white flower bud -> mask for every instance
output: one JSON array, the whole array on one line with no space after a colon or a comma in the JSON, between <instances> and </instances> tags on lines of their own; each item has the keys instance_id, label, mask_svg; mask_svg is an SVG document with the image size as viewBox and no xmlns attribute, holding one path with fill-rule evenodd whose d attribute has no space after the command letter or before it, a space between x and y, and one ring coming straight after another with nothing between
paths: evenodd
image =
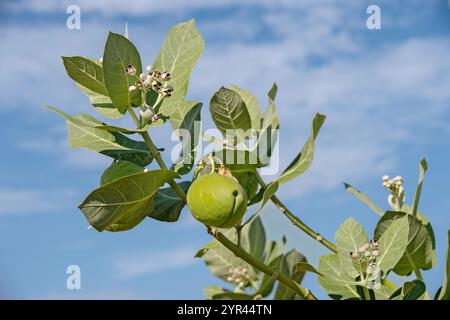
<instances>
[{"instance_id":1,"label":"white flower bud","mask_svg":"<svg viewBox=\"0 0 450 320\"><path fill-rule=\"evenodd\" d=\"M366 257L369 257L371 254L372 253L368 250L367 249L364 253L365 258Z\"/></svg>"},{"instance_id":2,"label":"white flower bud","mask_svg":"<svg viewBox=\"0 0 450 320\"><path fill-rule=\"evenodd\" d=\"M387 181L389 180L389 176L388 175L384 175L382 178L382 180L386 182Z\"/></svg>"},{"instance_id":3,"label":"white flower bud","mask_svg":"<svg viewBox=\"0 0 450 320\"><path fill-rule=\"evenodd\" d=\"M154 112L149 108L141 108L140 113L141 118L145 120L151 119L154 114Z\"/></svg>"},{"instance_id":4,"label":"white flower bud","mask_svg":"<svg viewBox=\"0 0 450 320\"><path fill-rule=\"evenodd\" d=\"M380 251L378 250L374 250L372 253L372 254L374 257L378 257L380 255Z\"/></svg>"},{"instance_id":5,"label":"white flower bud","mask_svg":"<svg viewBox=\"0 0 450 320\"><path fill-rule=\"evenodd\" d=\"M152 123L154 123L158 121L159 119L158 115L156 114L154 114L151 118Z\"/></svg>"},{"instance_id":6,"label":"white flower bud","mask_svg":"<svg viewBox=\"0 0 450 320\"><path fill-rule=\"evenodd\" d=\"M142 72L139 76L139 77L143 82L146 78L146 75L143 73Z\"/></svg>"},{"instance_id":7,"label":"white flower bud","mask_svg":"<svg viewBox=\"0 0 450 320\"><path fill-rule=\"evenodd\" d=\"M135 67L133 65L129 64L126 68L126 70L125 70L128 76L129 75L135 75L136 71Z\"/></svg>"},{"instance_id":8,"label":"white flower bud","mask_svg":"<svg viewBox=\"0 0 450 320\"><path fill-rule=\"evenodd\" d=\"M131 93L136 91L137 87L134 85L133 85L129 87L129 92L131 92Z\"/></svg>"},{"instance_id":9,"label":"white flower bud","mask_svg":"<svg viewBox=\"0 0 450 320\"><path fill-rule=\"evenodd\" d=\"M171 75L170 72L165 71L165 72L161 74L161 78L163 81L167 81L171 79Z\"/></svg>"},{"instance_id":10,"label":"white flower bud","mask_svg":"<svg viewBox=\"0 0 450 320\"><path fill-rule=\"evenodd\" d=\"M153 70L153 66L151 65L147 65L146 67L146 71L149 72L151 72Z\"/></svg>"},{"instance_id":11,"label":"white flower bud","mask_svg":"<svg viewBox=\"0 0 450 320\"><path fill-rule=\"evenodd\" d=\"M369 247L369 244L367 243L365 243L357 250L362 253L366 251Z\"/></svg>"}]
</instances>

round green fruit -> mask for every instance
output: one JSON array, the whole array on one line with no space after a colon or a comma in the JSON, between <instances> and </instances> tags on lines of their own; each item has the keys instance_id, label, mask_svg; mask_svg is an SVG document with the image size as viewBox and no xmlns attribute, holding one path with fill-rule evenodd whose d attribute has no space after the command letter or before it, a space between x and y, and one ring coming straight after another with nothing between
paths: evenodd
<instances>
[{"instance_id":1,"label":"round green fruit","mask_svg":"<svg viewBox=\"0 0 450 320\"><path fill-rule=\"evenodd\" d=\"M247 210L247 197L245 192L239 183L233 178L214 173L200 176L193 182L188 191L187 198L187 204L193 216L199 221L209 226L221 228L229 228L239 223Z\"/></svg>"}]
</instances>

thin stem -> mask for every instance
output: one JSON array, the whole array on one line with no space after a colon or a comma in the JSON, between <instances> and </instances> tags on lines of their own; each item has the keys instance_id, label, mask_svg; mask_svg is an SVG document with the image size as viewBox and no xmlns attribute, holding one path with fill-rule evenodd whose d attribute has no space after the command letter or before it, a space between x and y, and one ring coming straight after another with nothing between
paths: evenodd
<instances>
[{"instance_id":1,"label":"thin stem","mask_svg":"<svg viewBox=\"0 0 450 320\"><path fill-rule=\"evenodd\" d=\"M263 263L258 260L241 248L236 245L224 235L220 232L208 228L208 232L218 241L237 256L251 265L262 272L276 279L283 284L289 288L298 295L308 300L317 300L313 293L309 290L302 287L297 283L282 273L277 272L270 267Z\"/></svg>"},{"instance_id":2,"label":"thin stem","mask_svg":"<svg viewBox=\"0 0 450 320\"><path fill-rule=\"evenodd\" d=\"M308 235L314 239L319 242L333 252L337 253L337 249L335 245L331 242L326 239L321 235L313 230L290 211L279 199L276 195L271 196L271 200L275 205L292 223L303 231ZM255 175L259 183L264 190L268 187L260 175L256 170Z\"/></svg>"},{"instance_id":3,"label":"thin stem","mask_svg":"<svg viewBox=\"0 0 450 320\"><path fill-rule=\"evenodd\" d=\"M317 241L334 253L337 253L337 248L334 244L312 229L302 221L286 207L276 195L271 196L271 200L275 205L293 224L315 240ZM254 173L262 189L266 189L267 185L264 181L257 170ZM384 279L383 284L390 288L395 290L399 288L386 279Z\"/></svg>"},{"instance_id":4,"label":"thin stem","mask_svg":"<svg viewBox=\"0 0 450 320\"><path fill-rule=\"evenodd\" d=\"M164 161L161 156L160 152L154 144L150 136L147 131L140 133L149 149L151 153L157 162L161 169L168 169ZM186 202L186 195L179 185L172 179L168 183L183 202ZM128 111L133 119L137 126L139 126L139 121L135 113L131 107L128 107Z\"/></svg>"}]
</instances>

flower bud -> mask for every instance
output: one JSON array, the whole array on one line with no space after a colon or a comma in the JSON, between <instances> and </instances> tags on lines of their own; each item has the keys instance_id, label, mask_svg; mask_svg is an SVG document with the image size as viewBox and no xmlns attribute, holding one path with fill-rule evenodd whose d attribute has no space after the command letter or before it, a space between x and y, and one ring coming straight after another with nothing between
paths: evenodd
<instances>
[{"instance_id":1,"label":"flower bud","mask_svg":"<svg viewBox=\"0 0 450 320\"><path fill-rule=\"evenodd\" d=\"M161 89L162 85L159 81L155 80L153 80L151 84L152 88L157 91L159 91Z\"/></svg>"},{"instance_id":2,"label":"flower bud","mask_svg":"<svg viewBox=\"0 0 450 320\"><path fill-rule=\"evenodd\" d=\"M369 244L368 243L364 243L358 250L361 254L362 253L366 251L369 247Z\"/></svg>"},{"instance_id":3,"label":"flower bud","mask_svg":"<svg viewBox=\"0 0 450 320\"><path fill-rule=\"evenodd\" d=\"M154 123L158 121L159 119L158 115L156 114L154 114L151 118L152 123Z\"/></svg>"},{"instance_id":4,"label":"flower bud","mask_svg":"<svg viewBox=\"0 0 450 320\"><path fill-rule=\"evenodd\" d=\"M131 93L136 91L137 87L135 85L131 85L133 86L130 86L128 91Z\"/></svg>"},{"instance_id":5,"label":"flower bud","mask_svg":"<svg viewBox=\"0 0 450 320\"><path fill-rule=\"evenodd\" d=\"M139 76L139 77L143 82L146 78L146 75L143 73L142 72Z\"/></svg>"},{"instance_id":6,"label":"flower bud","mask_svg":"<svg viewBox=\"0 0 450 320\"><path fill-rule=\"evenodd\" d=\"M161 77L161 72L157 71L158 70L154 70L151 72L151 76L156 79L160 79Z\"/></svg>"},{"instance_id":7,"label":"flower bud","mask_svg":"<svg viewBox=\"0 0 450 320\"><path fill-rule=\"evenodd\" d=\"M126 71L127 75L135 75L136 71L135 67L133 65L129 64L126 68Z\"/></svg>"},{"instance_id":8,"label":"flower bud","mask_svg":"<svg viewBox=\"0 0 450 320\"><path fill-rule=\"evenodd\" d=\"M372 253L372 254L374 257L378 257L380 255L380 251L377 249L378 250L374 250Z\"/></svg>"},{"instance_id":9,"label":"flower bud","mask_svg":"<svg viewBox=\"0 0 450 320\"><path fill-rule=\"evenodd\" d=\"M170 97L171 96L173 92L173 88L171 86L167 86L161 89L161 93L166 97Z\"/></svg>"},{"instance_id":10,"label":"flower bud","mask_svg":"<svg viewBox=\"0 0 450 320\"><path fill-rule=\"evenodd\" d=\"M146 71L149 72L151 72L153 70L153 66L151 65L147 65L146 67Z\"/></svg>"},{"instance_id":11,"label":"flower bud","mask_svg":"<svg viewBox=\"0 0 450 320\"><path fill-rule=\"evenodd\" d=\"M367 249L364 253L365 258L366 257L369 257L371 254L372 253L368 250Z\"/></svg>"},{"instance_id":12,"label":"flower bud","mask_svg":"<svg viewBox=\"0 0 450 320\"><path fill-rule=\"evenodd\" d=\"M382 178L383 181L385 182L389 180L389 176L388 175L384 175Z\"/></svg>"},{"instance_id":13,"label":"flower bud","mask_svg":"<svg viewBox=\"0 0 450 320\"><path fill-rule=\"evenodd\" d=\"M167 81L171 79L171 75L170 72L165 71L165 72L161 74L161 78L163 81Z\"/></svg>"},{"instance_id":14,"label":"flower bud","mask_svg":"<svg viewBox=\"0 0 450 320\"><path fill-rule=\"evenodd\" d=\"M144 108L141 108L140 111L140 115L143 120L147 120L153 117L154 116L154 112L149 108L148 107Z\"/></svg>"}]
</instances>

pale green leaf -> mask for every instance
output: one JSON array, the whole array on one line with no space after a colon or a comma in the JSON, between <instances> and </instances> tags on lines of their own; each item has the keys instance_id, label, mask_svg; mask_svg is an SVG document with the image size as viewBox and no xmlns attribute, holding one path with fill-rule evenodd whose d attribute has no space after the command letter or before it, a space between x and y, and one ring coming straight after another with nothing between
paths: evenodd
<instances>
[{"instance_id":1,"label":"pale green leaf","mask_svg":"<svg viewBox=\"0 0 450 320\"><path fill-rule=\"evenodd\" d=\"M125 113L128 107L141 105L141 93L139 89L132 93L129 92L129 87L135 84L137 77L142 71L141 59L135 46L125 37L119 34L110 32L105 46L105 50L103 56L103 69L105 85L112 102L114 106L118 109L121 114ZM126 70L128 65L132 65L136 70L136 75L127 75Z\"/></svg>"},{"instance_id":2,"label":"pale green leaf","mask_svg":"<svg viewBox=\"0 0 450 320\"><path fill-rule=\"evenodd\" d=\"M312 124L312 130L311 135L308 139L301 151L282 174L275 181L281 184L285 183L293 179L307 171L311 165L313 160L314 154L314 143L316 139L320 129L326 117L318 113L315 117Z\"/></svg>"},{"instance_id":3,"label":"pale green leaf","mask_svg":"<svg viewBox=\"0 0 450 320\"><path fill-rule=\"evenodd\" d=\"M77 83L77 85L81 91L85 93L88 97L91 103L97 112L106 117L112 119L117 119L122 117L123 115L116 109L112 103L111 99L107 96L99 94L88 89Z\"/></svg>"},{"instance_id":4,"label":"pale green leaf","mask_svg":"<svg viewBox=\"0 0 450 320\"><path fill-rule=\"evenodd\" d=\"M422 159L420 163L419 170L419 179L413 203L412 216L416 216L418 208L418 206L420 198L421 191L423 183L424 176L426 172L428 167L427 164L426 159Z\"/></svg>"},{"instance_id":5,"label":"pale green leaf","mask_svg":"<svg viewBox=\"0 0 450 320\"><path fill-rule=\"evenodd\" d=\"M193 69L204 48L204 42L200 34L195 25L195 20L190 20L185 22L175 25L169 32L153 64L154 68L162 72L169 71L172 76L168 84L172 86L174 91L171 97L163 101L159 111L163 115L170 118L173 128L179 128L185 116L190 109L199 103L197 102L184 101L188 89L189 79Z\"/></svg>"},{"instance_id":6,"label":"pale green leaf","mask_svg":"<svg viewBox=\"0 0 450 320\"><path fill-rule=\"evenodd\" d=\"M62 57L64 65L69 76L76 82L92 91L101 95L107 96L108 92L105 86L103 76L103 70L101 65L93 60L78 56L74 56L72 57Z\"/></svg>"},{"instance_id":7,"label":"pale green leaf","mask_svg":"<svg viewBox=\"0 0 450 320\"><path fill-rule=\"evenodd\" d=\"M377 206L369 197L362 192L356 189L350 185L346 183L344 183L345 189L352 194L358 199L368 206L370 209L376 213L381 216L384 214L384 211Z\"/></svg>"},{"instance_id":8,"label":"pale green leaf","mask_svg":"<svg viewBox=\"0 0 450 320\"><path fill-rule=\"evenodd\" d=\"M279 272L284 274L290 278L297 283L301 283L305 273L305 271L299 270L298 271L296 267L299 263L306 262L306 258L300 253L294 249L290 251L282 258L281 265ZM280 282L275 292L274 300L290 300L295 298L300 299L293 291Z\"/></svg>"},{"instance_id":9,"label":"pale green leaf","mask_svg":"<svg viewBox=\"0 0 450 320\"><path fill-rule=\"evenodd\" d=\"M350 253L357 251L361 246L369 241L368 237L362 226L355 220L351 217L345 221L341 225L337 231L335 237L336 244L341 261L341 265L345 272L350 275L354 277L363 273L366 268L361 264L353 260Z\"/></svg>"},{"instance_id":10,"label":"pale green leaf","mask_svg":"<svg viewBox=\"0 0 450 320\"><path fill-rule=\"evenodd\" d=\"M380 255L376 262L379 268L383 271L385 276L392 269L394 268L403 256L408 245L409 225L408 217L405 217L394 220L391 224L381 236L379 239L379 245Z\"/></svg>"},{"instance_id":11,"label":"pale green leaf","mask_svg":"<svg viewBox=\"0 0 450 320\"><path fill-rule=\"evenodd\" d=\"M106 130L97 128L105 124L87 115L83 114L75 116L69 115L57 109L48 106L47 109L51 110L64 117L67 121L69 145L74 148L83 148L98 152L118 160L123 160L130 161L142 166L146 166L151 162L153 158L148 148L144 142L133 140L117 132L110 132Z\"/></svg>"},{"instance_id":12,"label":"pale green leaf","mask_svg":"<svg viewBox=\"0 0 450 320\"><path fill-rule=\"evenodd\" d=\"M306 262L298 262L294 267L293 271L296 273L302 273L309 272L321 275L321 274L315 267L310 264Z\"/></svg>"},{"instance_id":13,"label":"pale green leaf","mask_svg":"<svg viewBox=\"0 0 450 320\"><path fill-rule=\"evenodd\" d=\"M126 176L106 184L92 191L79 207L84 214L91 225L98 231L102 231L118 221L132 217L141 217L145 215L148 209L152 207L154 196L161 185L179 176L174 172L169 170L153 170L147 172Z\"/></svg>"},{"instance_id":14,"label":"pale green leaf","mask_svg":"<svg viewBox=\"0 0 450 320\"><path fill-rule=\"evenodd\" d=\"M318 271L323 275L318 277L318 280L321 285L332 298L345 300L350 299L361 299L361 298L357 290L356 283L353 278L346 274L344 269L342 268L341 261L338 254L328 254L320 257Z\"/></svg>"}]
</instances>

